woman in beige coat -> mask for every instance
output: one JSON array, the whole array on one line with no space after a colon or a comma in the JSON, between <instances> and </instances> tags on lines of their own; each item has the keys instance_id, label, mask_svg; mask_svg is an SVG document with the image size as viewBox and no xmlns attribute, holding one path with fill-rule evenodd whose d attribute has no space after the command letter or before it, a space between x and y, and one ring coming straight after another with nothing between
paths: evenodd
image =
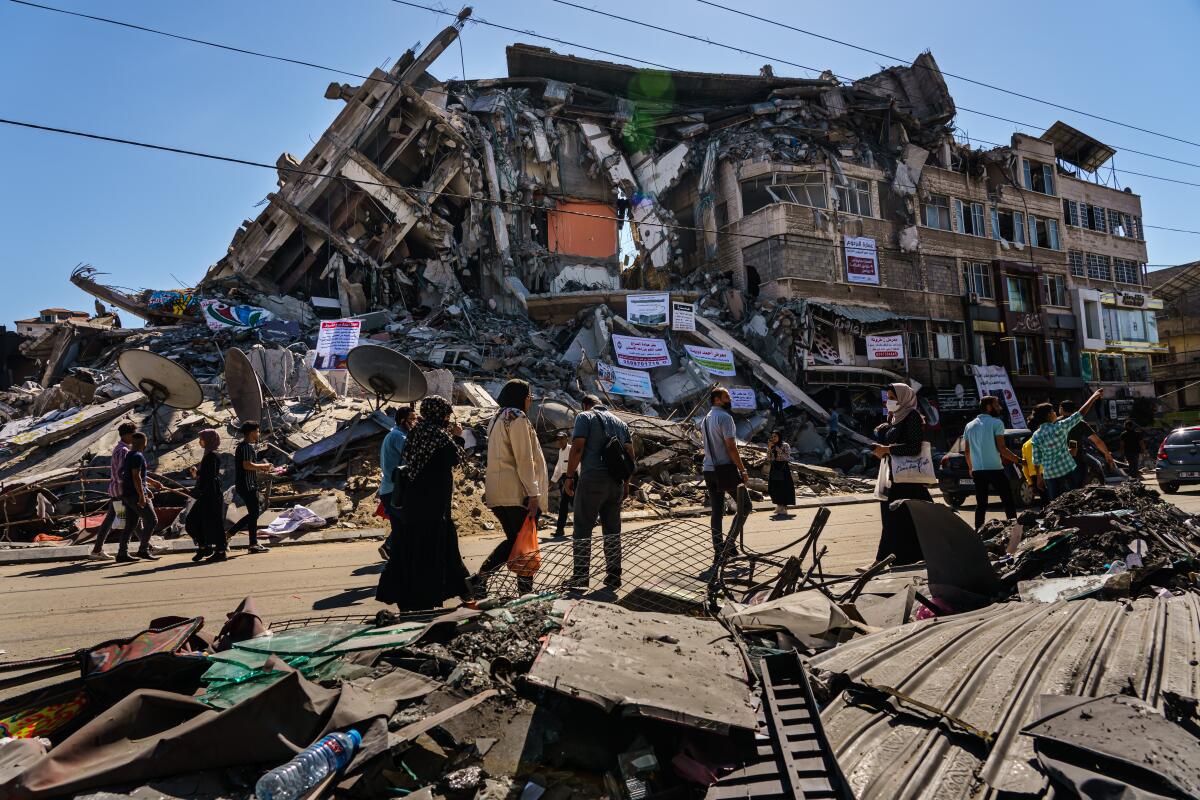
<instances>
[{"instance_id":1,"label":"woman in beige coat","mask_svg":"<svg viewBox=\"0 0 1200 800\"><path fill-rule=\"evenodd\" d=\"M503 388L498 398L499 410L489 426L485 501L497 518L506 537L483 563L479 574L484 575L507 562L514 542L527 518L535 518L548 509L549 482L544 455L535 430L527 416L532 400L529 384L521 380L511 380ZM524 594L532 590L532 577L518 577L518 590Z\"/></svg>"}]
</instances>

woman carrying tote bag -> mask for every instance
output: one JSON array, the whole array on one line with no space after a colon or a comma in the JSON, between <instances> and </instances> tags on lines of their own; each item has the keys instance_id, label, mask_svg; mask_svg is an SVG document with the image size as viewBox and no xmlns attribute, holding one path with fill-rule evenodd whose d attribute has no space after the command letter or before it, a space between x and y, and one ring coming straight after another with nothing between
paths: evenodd
<instances>
[{"instance_id":1,"label":"woman carrying tote bag","mask_svg":"<svg viewBox=\"0 0 1200 800\"><path fill-rule=\"evenodd\" d=\"M874 447L874 454L881 459L881 469L888 469L891 481L883 489L887 499L880 500L882 531L876 561L890 555L895 555L894 565L911 564L924 559L910 515L904 510L890 510L890 504L902 499L914 499L933 502L927 486L932 480L932 468L928 444L924 438L924 419L917 409L917 395L907 384L895 383L887 387L888 421L876 429L877 439L883 443Z\"/></svg>"}]
</instances>

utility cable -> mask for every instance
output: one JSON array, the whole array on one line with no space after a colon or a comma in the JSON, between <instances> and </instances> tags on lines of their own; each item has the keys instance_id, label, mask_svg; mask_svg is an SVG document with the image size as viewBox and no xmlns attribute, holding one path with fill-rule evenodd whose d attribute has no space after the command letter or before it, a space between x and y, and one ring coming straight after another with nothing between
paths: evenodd
<instances>
[{"instance_id":1,"label":"utility cable","mask_svg":"<svg viewBox=\"0 0 1200 800\"><path fill-rule=\"evenodd\" d=\"M1200 148L1200 143L1141 127L1041 98L961 75L921 65L911 64L905 59L791 25L781 21L756 15L746 11L734 8L709 0L695 0L699 3L762 22L891 60L900 65L913 66L996 91L1129 129Z\"/></svg>"}]
</instances>

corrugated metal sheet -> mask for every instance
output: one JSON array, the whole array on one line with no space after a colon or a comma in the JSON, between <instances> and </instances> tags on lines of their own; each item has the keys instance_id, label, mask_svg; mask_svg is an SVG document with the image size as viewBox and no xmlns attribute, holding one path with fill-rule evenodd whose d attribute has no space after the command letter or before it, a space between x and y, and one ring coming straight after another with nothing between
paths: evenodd
<instances>
[{"instance_id":1,"label":"corrugated metal sheet","mask_svg":"<svg viewBox=\"0 0 1200 800\"><path fill-rule=\"evenodd\" d=\"M893 312L883 308L843 304L820 301L808 301L812 305L851 320L867 324L903 318Z\"/></svg>"},{"instance_id":2,"label":"corrugated metal sheet","mask_svg":"<svg viewBox=\"0 0 1200 800\"><path fill-rule=\"evenodd\" d=\"M1088 600L1043 604L1022 603L998 604L974 613L914 623L852 641L812 659L811 665L821 677L842 676L862 691L843 692L822 712L827 734L853 791L860 798L989 798L1008 792L1041 796L1047 791L1048 779L1038 768L1031 740L1018 732L1036 715L1040 694L1100 695L1130 691L1153 705L1160 705L1163 691L1200 696L1200 596L1191 594L1166 600L1144 599L1129 603ZM861 702L882 694L893 698L885 704Z\"/></svg>"}]
</instances>

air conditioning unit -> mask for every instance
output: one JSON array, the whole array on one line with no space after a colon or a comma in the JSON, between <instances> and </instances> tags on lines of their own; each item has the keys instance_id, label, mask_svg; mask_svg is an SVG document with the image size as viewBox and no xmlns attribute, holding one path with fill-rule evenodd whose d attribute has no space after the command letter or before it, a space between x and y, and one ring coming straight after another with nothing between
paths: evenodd
<instances>
[{"instance_id":1,"label":"air conditioning unit","mask_svg":"<svg viewBox=\"0 0 1200 800\"><path fill-rule=\"evenodd\" d=\"M970 292L968 295L968 301L970 305L980 305L980 295L975 292Z\"/></svg>"}]
</instances>

